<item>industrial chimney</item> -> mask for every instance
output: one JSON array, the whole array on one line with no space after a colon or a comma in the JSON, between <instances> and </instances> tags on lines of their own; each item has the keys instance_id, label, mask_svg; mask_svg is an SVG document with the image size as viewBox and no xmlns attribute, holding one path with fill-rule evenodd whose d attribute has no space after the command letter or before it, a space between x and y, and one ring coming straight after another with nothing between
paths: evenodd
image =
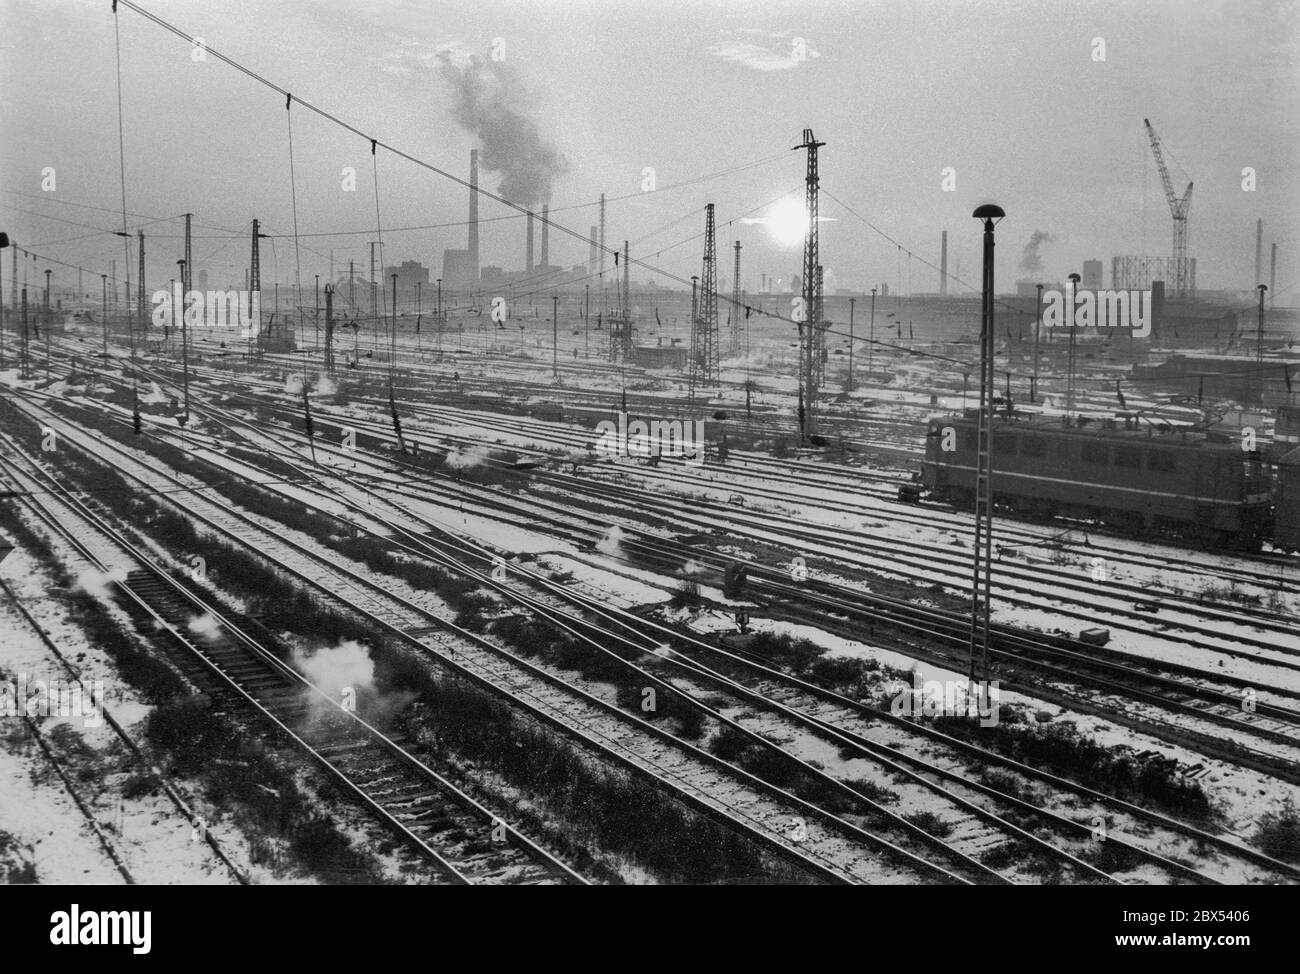
<instances>
[{"instance_id":1,"label":"industrial chimney","mask_svg":"<svg viewBox=\"0 0 1300 974\"><path fill-rule=\"evenodd\" d=\"M531 274L534 269L534 213L531 211L527 211L526 230L526 273Z\"/></svg>"},{"instance_id":2,"label":"industrial chimney","mask_svg":"<svg viewBox=\"0 0 1300 974\"><path fill-rule=\"evenodd\" d=\"M477 280L479 276L479 227L478 204L478 149L471 149L471 156L468 245L468 258L473 279Z\"/></svg>"},{"instance_id":3,"label":"industrial chimney","mask_svg":"<svg viewBox=\"0 0 1300 974\"><path fill-rule=\"evenodd\" d=\"M942 231L941 246L940 287L939 292L941 296L947 296L947 285L948 275L947 271L948 261L948 231Z\"/></svg>"},{"instance_id":4,"label":"industrial chimney","mask_svg":"<svg viewBox=\"0 0 1300 974\"><path fill-rule=\"evenodd\" d=\"M541 251L541 267L544 269L549 267L549 204L544 202L542 212Z\"/></svg>"}]
</instances>

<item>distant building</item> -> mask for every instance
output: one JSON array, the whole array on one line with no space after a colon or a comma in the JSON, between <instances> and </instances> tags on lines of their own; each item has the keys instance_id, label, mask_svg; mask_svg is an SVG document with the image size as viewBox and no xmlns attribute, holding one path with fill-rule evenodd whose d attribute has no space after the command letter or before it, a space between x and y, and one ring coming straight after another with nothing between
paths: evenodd
<instances>
[{"instance_id":1,"label":"distant building","mask_svg":"<svg viewBox=\"0 0 1300 974\"><path fill-rule=\"evenodd\" d=\"M1082 280L1081 287L1086 290L1098 290L1103 289L1103 263L1099 260L1086 260L1083 264Z\"/></svg>"},{"instance_id":2,"label":"distant building","mask_svg":"<svg viewBox=\"0 0 1300 974\"><path fill-rule=\"evenodd\" d=\"M392 277L395 273L398 277L397 284L400 290L413 289L418 285L427 286L430 281L430 269L416 261L404 261L401 265L386 267L383 276L384 282L391 282Z\"/></svg>"}]
</instances>

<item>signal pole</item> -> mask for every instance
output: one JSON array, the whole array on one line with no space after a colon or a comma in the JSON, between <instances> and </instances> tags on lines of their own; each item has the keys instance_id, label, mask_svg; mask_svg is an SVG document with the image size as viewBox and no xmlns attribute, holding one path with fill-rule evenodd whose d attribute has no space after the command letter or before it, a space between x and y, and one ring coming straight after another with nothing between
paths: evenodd
<instances>
[{"instance_id":1,"label":"signal pole","mask_svg":"<svg viewBox=\"0 0 1300 974\"><path fill-rule=\"evenodd\" d=\"M991 555L992 517L991 452L993 404L995 335L994 330L994 227L1006 214L995 204L985 204L975 210L973 216L983 222L983 267L980 404L977 432L977 458L974 549L972 583L972 606L969 645L969 680L975 681L977 644L980 649L982 673L986 681L988 674L992 559Z\"/></svg>"},{"instance_id":2,"label":"signal pole","mask_svg":"<svg viewBox=\"0 0 1300 974\"><path fill-rule=\"evenodd\" d=\"M558 357L557 353L558 343L558 296L553 296L553 379L558 379Z\"/></svg>"}]
</instances>

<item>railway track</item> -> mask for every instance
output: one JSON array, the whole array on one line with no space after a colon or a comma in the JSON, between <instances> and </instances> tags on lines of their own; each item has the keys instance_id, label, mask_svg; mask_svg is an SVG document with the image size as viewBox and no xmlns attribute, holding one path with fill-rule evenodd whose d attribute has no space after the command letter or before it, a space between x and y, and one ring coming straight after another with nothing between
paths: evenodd
<instances>
[{"instance_id":1,"label":"railway track","mask_svg":"<svg viewBox=\"0 0 1300 974\"><path fill-rule=\"evenodd\" d=\"M429 609L392 593L331 557L285 537L285 532L255 517L203 499L202 490L175 480L169 489L186 498L185 513L260 554L346 608L368 618L383 631L414 646L548 724L566 732L671 791L691 807L725 823L821 879L834 882L998 882L998 877L976 862L961 863L959 872L936 864L740 770L700 748L683 743L651 723L634 718L610 703L447 621ZM66 427L62 418L46 411L42 420L58 427L63 438L89 454L117 453L112 466L147 489L160 490L164 473L145 467L121 448ZM727 786L725 801L713 794L719 770L740 781ZM809 826L805 834L790 835L790 822L806 820ZM26 409L42 409L25 400Z\"/></svg>"},{"instance_id":2,"label":"railway track","mask_svg":"<svg viewBox=\"0 0 1300 974\"><path fill-rule=\"evenodd\" d=\"M1149 850L1127 844L1122 838L1116 843L1122 845L1144 862L1157 865L1167 875L1199 882L1210 882L1214 881L1190 866L1169 860ZM970 790L973 784L956 773L919 762L917 770L904 772L911 775L913 781L943 792L943 787L931 779L947 777L951 783ZM1041 819L1046 818L1051 819L1050 814L1018 800L1013 797L985 787L982 793L986 799L991 798L1002 803L1004 815L1008 805L1020 814L1030 813ZM986 821L998 822L1006 829L1006 824L998 816L948 792L944 792L950 803L963 805L967 811L974 811L977 818L982 814ZM1053 824L1068 831L1087 833L1088 827L1058 816ZM826 730L842 745L847 743L861 747L861 737L856 741L846 739L840 730L824 725ZM973 841L977 845L982 842L987 844L988 836L968 829L961 839L969 844ZM1081 867L1085 874L1091 870L1094 879L1098 876L1109 879L1105 874L1075 860L1073 864L1077 868ZM751 703L772 707L772 701L761 695L755 695L751 693L749 697ZM1238 857L1249 858L1249 851L1236 846L1232 852ZM1196 833L1198 841L1205 841L1210 838L1207 833ZM895 770L904 770L896 762L892 762ZM1033 845L1036 838L1030 835L1028 845ZM1283 864L1271 863L1276 867L1286 870ZM976 784L973 789L979 794L981 788ZM412 537L407 540L418 543L419 539ZM1061 850L1050 849L1059 856ZM490 583L485 576L482 581ZM911 760L918 763L914 755ZM587 605L589 609L597 607ZM533 603L532 608L539 608Z\"/></svg>"},{"instance_id":3,"label":"railway track","mask_svg":"<svg viewBox=\"0 0 1300 974\"><path fill-rule=\"evenodd\" d=\"M1191 874L1195 875L1195 870L1188 870ZM1175 869L1177 869L1177 863L1175 863ZM1281 863L1278 863L1278 865L1281 865ZM1193 880L1193 882L1196 882L1196 880ZM1203 881L1204 883L1204 879L1203 877ZM1183 868L1186 869L1186 867Z\"/></svg>"},{"instance_id":4,"label":"railway track","mask_svg":"<svg viewBox=\"0 0 1300 974\"><path fill-rule=\"evenodd\" d=\"M1111 690L1119 688L1115 678L1130 682L1145 681L1157 689L1143 694L1148 702L1160 702L1160 694L1167 694L1176 705L1182 697L1184 714L1194 712L1188 700L1205 702L1198 715L1228 726L1246 727L1277 742L1290 745L1300 740L1295 730L1300 714L1280 701L1269 703L1269 698L1297 699L1300 695L1274 687L1261 686L1252 681L1219 674L1211 676L1195 666L1148 659L1046 635L1030 637L1010 627L999 627L1004 653L1014 647L1070 666L1069 672ZM610 521L638 506L652 517L667 517L678 529L715 530L722 520L752 522L754 536L761 536L769 519L745 517L719 504L696 501L693 514L676 509L665 513L662 497L651 492L631 490L624 485L604 485L585 480L581 484L588 498L587 513L595 513L589 504L593 495L606 499ZM900 619L902 613L910 613L928 625L945 624L954 639L961 634L966 622L917 606L906 609L906 603L866 596L837 585L837 595L862 601L862 607ZM829 532L808 533L788 526L789 519L779 519L783 533L770 541L779 544L794 535L795 542L833 547L852 560L853 550L828 539ZM1263 701L1253 712L1241 709L1242 691L1255 691ZM1300 668L1287 658L1271 658L1262 661L1286 669ZM568 487L567 479L533 471L533 475ZM700 550L681 550L682 559L700 556ZM786 586L791 598L802 596L803 590ZM829 608L841 610L843 605L823 602ZM519 517L517 499L511 516ZM383 435L377 426L369 431L374 435ZM1249 654L1250 661L1261 662L1258 657Z\"/></svg>"},{"instance_id":5,"label":"railway track","mask_svg":"<svg viewBox=\"0 0 1300 974\"><path fill-rule=\"evenodd\" d=\"M114 583L133 610L150 619L203 666L214 683L272 725L321 766L329 776L451 882L460 884L584 882L577 873L404 750L399 739L390 738L326 695L233 622L218 607L181 584L47 472L9 434L0 434L8 449L0 465L15 488L26 491L29 504L43 507L45 522L106 576L110 570L86 538L91 534L117 550L116 567L133 564L125 579ZM212 620L218 628L215 637L195 638L188 624L197 617ZM488 838L494 828L503 829L510 841L495 844Z\"/></svg>"},{"instance_id":6,"label":"railway track","mask_svg":"<svg viewBox=\"0 0 1300 974\"><path fill-rule=\"evenodd\" d=\"M104 721L132 756L140 772L152 779L189 829L201 831L202 838L215 858L237 883L245 886L249 878L231 859L213 830L207 828L201 817L170 780L157 768L149 764L139 744L112 712L101 697L97 703L102 709ZM0 578L0 589L31 631L69 676L81 686L84 699L93 699L92 690L81 681L82 672L51 639L49 634L32 615L6 581ZM29 505L29 510L52 530L56 526L49 521L49 514L38 505ZM99 828L96 823L95 828L98 835ZM34 722L27 718L34 728Z\"/></svg>"}]
</instances>

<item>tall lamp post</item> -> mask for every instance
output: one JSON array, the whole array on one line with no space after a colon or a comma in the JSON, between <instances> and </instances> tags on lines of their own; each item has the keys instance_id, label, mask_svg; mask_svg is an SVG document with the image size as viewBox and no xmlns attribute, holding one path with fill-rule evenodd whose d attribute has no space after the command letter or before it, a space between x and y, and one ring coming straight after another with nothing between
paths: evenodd
<instances>
[{"instance_id":1,"label":"tall lamp post","mask_svg":"<svg viewBox=\"0 0 1300 974\"><path fill-rule=\"evenodd\" d=\"M553 296L553 379L558 379L558 296Z\"/></svg>"},{"instance_id":2,"label":"tall lamp post","mask_svg":"<svg viewBox=\"0 0 1300 974\"><path fill-rule=\"evenodd\" d=\"M973 555L971 622L969 640L969 680L975 681L977 645L980 651L982 673L987 681L989 652L992 548L992 518L991 451L993 408L995 331L994 324L994 227L1006 214L996 204L985 204L975 210L972 217L983 222L983 258L980 403L977 438L977 460L975 514L975 539Z\"/></svg>"},{"instance_id":3,"label":"tall lamp post","mask_svg":"<svg viewBox=\"0 0 1300 974\"><path fill-rule=\"evenodd\" d=\"M1075 383L1077 290L1082 277L1077 273L1072 273L1067 277L1071 284L1069 305L1070 321L1069 343L1067 355L1067 378L1066 421L1067 425L1072 422L1075 409Z\"/></svg>"}]
</instances>

